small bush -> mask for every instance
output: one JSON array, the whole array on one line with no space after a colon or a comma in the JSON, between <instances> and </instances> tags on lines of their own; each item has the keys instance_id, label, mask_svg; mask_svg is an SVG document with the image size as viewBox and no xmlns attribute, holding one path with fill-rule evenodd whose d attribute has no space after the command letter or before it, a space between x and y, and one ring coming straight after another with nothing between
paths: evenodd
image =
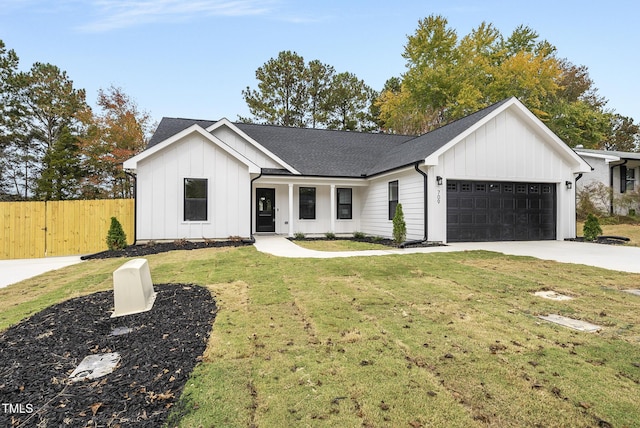
<instances>
[{"instance_id":1,"label":"small bush","mask_svg":"<svg viewBox=\"0 0 640 428\"><path fill-rule=\"evenodd\" d=\"M597 217L593 214L589 213L583 227L583 235L585 240L590 241L595 241L598 236L602 234L602 229L600 225Z\"/></svg>"},{"instance_id":2,"label":"small bush","mask_svg":"<svg viewBox=\"0 0 640 428\"><path fill-rule=\"evenodd\" d=\"M111 251L123 249L127 246L127 238L122 226L116 217L111 217L111 223L106 240L107 247Z\"/></svg>"},{"instance_id":3,"label":"small bush","mask_svg":"<svg viewBox=\"0 0 640 428\"><path fill-rule=\"evenodd\" d=\"M398 245L406 240L406 225L403 212L402 206L399 202L396 207L395 214L393 218L393 234L394 240Z\"/></svg>"},{"instance_id":4,"label":"small bush","mask_svg":"<svg viewBox=\"0 0 640 428\"><path fill-rule=\"evenodd\" d=\"M185 247L188 243L188 241L184 238L180 238L182 239L177 239L173 241L174 245L175 245L178 247Z\"/></svg>"},{"instance_id":5,"label":"small bush","mask_svg":"<svg viewBox=\"0 0 640 428\"><path fill-rule=\"evenodd\" d=\"M295 232L294 235L294 239L301 239L299 240L305 239L305 234L302 232Z\"/></svg>"},{"instance_id":6,"label":"small bush","mask_svg":"<svg viewBox=\"0 0 640 428\"><path fill-rule=\"evenodd\" d=\"M353 233L353 237L356 239L364 239L366 237L365 233L357 231Z\"/></svg>"},{"instance_id":7,"label":"small bush","mask_svg":"<svg viewBox=\"0 0 640 428\"><path fill-rule=\"evenodd\" d=\"M329 239L335 239L336 237L335 233L331 232L326 232L325 235L326 238Z\"/></svg>"}]
</instances>

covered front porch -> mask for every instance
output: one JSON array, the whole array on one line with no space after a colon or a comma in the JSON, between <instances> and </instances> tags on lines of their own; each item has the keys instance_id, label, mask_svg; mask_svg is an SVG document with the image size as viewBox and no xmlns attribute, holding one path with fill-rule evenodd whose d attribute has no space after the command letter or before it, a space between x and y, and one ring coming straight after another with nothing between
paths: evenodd
<instances>
[{"instance_id":1,"label":"covered front porch","mask_svg":"<svg viewBox=\"0 0 640 428\"><path fill-rule=\"evenodd\" d=\"M261 175L252 179L252 233L273 233L290 236L300 233L307 235L332 233L337 234L350 234L360 230L361 226L360 220L363 200L368 184L367 180L340 178L329 178Z\"/></svg>"}]
</instances>

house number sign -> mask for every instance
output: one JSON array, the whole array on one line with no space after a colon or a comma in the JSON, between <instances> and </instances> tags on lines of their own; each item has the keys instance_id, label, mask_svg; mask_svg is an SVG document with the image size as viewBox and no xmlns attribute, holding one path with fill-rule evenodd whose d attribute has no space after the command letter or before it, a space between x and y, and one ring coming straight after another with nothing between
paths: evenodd
<instances>
[{"instance_id":1,"label":"house number sign","mask_svg":"<svg viewBox=\"0 0 640 428\"><path fill-rule=\"evenodd\" d=\"M436 200L437 198L437 204L440 204L441 202L441 190L437 190L437 195Z\"/></svg>"}]
</instances>

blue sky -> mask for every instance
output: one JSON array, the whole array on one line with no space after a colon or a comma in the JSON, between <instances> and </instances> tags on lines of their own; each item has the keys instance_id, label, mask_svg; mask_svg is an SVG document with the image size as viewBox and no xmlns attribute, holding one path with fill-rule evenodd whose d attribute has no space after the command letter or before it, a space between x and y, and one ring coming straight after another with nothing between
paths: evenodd
<instances>
[{"instance_id":1,"label":"blue sky","mask_svg":"<svg viewBox=\"0 0 640 428\"><path fill-rule=\"evenodd\" d=\"M250 115L240 92L248 86L256 88L255 70L283 50L293 50L308 61L315 59L333 66L339 72L352 72L378 91L388 78L401 75L405 70L405 60L401 57L408 35L414 33L419 20L431 14L443 15L461 37L484 21L492 23L507 37L519 24L527 25L557 47L559 56L567 58L574 64L587 66L600 94L609 100L608 107L640 123L640 45L639 3L635 0L585 1L564 0L528 2L492 0L402 0L390 1L370 0L190 0L0 0L0 39L20 56L20 68L27 71L34 62L49 62L66 71L76 87L86 89L88 102L94 106L98 89L119 86L156 120L164 116L204 119L236 118Z\"/></svg>"}]
</instances>

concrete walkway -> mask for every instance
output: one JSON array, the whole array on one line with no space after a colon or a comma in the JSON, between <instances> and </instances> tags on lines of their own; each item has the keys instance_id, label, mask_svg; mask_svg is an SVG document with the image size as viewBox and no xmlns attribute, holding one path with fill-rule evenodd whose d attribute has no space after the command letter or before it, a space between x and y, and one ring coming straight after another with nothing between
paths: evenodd
<instances>
[{"instance_id":1,"label":"concrete walkway","mask_svg":"<svg viewBox=\"0 0 640 428\"><path fill-rule=\"evenodd\" d=\"M282 236L269 235L255 236L255 246L259 251L282 257L305 258L323 258L365 256L376 256L396 254L448 252L481 250L497 252L509 255L529 256L545 260L551 260L566 263L580 264L627 272L640 273L640 247L605 245L567 241L527 241L505 242L455 243L439 247L336 252L326 252L306 249L299 246Z\"/></svg>"},{"instance_id":2,"label":"concrete walkway","mask_svg":"<svg viewBox=\"0 0 640 428\"><path fill-rule=\"evenodd\" d=\"M55 257L32 259L4 260L0 260L0 288L19 282L26 279L34 277L49 271L55 270L81 262L80 256L70 256L68 257Z\"/></svg>"}]
</instances>

